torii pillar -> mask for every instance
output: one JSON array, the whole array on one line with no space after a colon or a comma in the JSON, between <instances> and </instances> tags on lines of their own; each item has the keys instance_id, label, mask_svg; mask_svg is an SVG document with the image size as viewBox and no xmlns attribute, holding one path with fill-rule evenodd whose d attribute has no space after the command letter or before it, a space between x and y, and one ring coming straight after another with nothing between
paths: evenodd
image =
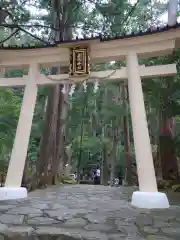
<instances>
[{"instance_id":1,"label":"torii pillar","mask_svg":"<svg viewBox=\"0 0 180 240\"><path fill-rule=\"evenodd\" d=\"M146 114L144 103L143 93L140 74L139 69L138 58L136 52L129 52L126 58L127 62L128 87L129 93L129 99L130 103L132 124L134 141L135 152L136 158L138 177L139 185L139 191L134 192L132 198L132 205L142 208L169 208L169 204L166 194L158 192L153 161L150 140L147 123Z\"/></svg>"},{"instance_id":2,"label":"torii pillar","mask_svg":"<svg viewBox=\"0 0 180 240\"><path fill-rule=\"evenodd\" d=\"M25 164L31 128L36 100L38 88L36 82L38 75L38 64L32 63L29 68L29 73L27 78L27 82L25 86L25 90L19 118L17 129L9 165L5 185L6 186L0 189L0 200L7 200L25 198L27 197L27 189L22 187L21 188L21 183Z\"/></svg>"}]
</instances>

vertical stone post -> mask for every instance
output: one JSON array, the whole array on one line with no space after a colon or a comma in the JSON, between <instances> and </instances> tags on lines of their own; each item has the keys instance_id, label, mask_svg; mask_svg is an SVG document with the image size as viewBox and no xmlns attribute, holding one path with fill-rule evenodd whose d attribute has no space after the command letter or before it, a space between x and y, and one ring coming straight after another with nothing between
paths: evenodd
<instances>
[{"instance_id":1,"label":"vertical stone post","mask_svg":"<svg viewBox=\"0 0 180 240\"><path fill-rule=\"evenodd\" d=\"M147 208L168 207L169 205L166 195L158 192L153 161L150 141L144 103L143 93L140 75L139 70L138 58L136 52L129 52L126 59L127 61L128 91L129 89L129 99L131 111L132 124L133 132L135 153L137 166L139 186L139 192L134 192L132 199L132 204L139 207Z\"/></svg>"},{"instance_id":2,"label":"vertical stone post","mask_svg":"<svg viewBox=\"0 0 180 240\"><path fill-rule=\"evenodd\" d=\"M6 191L4 198L8 199L23 198L27 196L27 191L25 188L21 188L21 184L26 158L28 147L31 128L34 112L36 102L37 92L38 88L36 82L38 75L39 69L37 64L33 62L30 65L29 72L25 89L19 119L17 129L11 156L8 169L5 185L4 191ZM3 197L2 190L0 192L0 201Z\"/></svg>"}]
</instances>

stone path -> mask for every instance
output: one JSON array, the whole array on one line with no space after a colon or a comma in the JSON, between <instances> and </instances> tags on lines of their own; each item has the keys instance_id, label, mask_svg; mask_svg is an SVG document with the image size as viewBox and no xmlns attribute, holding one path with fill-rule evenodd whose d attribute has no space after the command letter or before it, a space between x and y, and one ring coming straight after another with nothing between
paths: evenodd
<instances>
[{"instance_id":1,"label":"stone path","mask_svg":"<svg viewBox=\"0 0 180 240\"><path fill-rule=\"evenodd\" d=\"M4 239L21 240L76 240L152 240L180 240L180 207L173 205L169 210L142 210L132 207L129 202L129 198L131 190L127 188L113 188L101 186L79 185L56 187L30 193L28 199L24 200L0 202L0 240Z\"/></svg>"}]
</instances>

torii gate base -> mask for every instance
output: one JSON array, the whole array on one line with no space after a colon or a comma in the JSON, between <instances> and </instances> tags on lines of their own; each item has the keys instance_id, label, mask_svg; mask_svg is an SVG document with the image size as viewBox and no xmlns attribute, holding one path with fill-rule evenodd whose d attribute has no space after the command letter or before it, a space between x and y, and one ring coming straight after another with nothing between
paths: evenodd
<instances>
[{"instance_id":1,"label":"torii gate base","mask_svg":"<svg viewBox=\"0 0 180 240\"><path fill-rule=\"evenodd\" d=\"M1 188L0 189L0 201L8 200L12 200L19 199L27 198L28 194L27 193L27 189L23 187L3 187Z\"/></svg>"},{"instance_id":2,"label":"torii gate base","mask_svg":"<svg viewBox=\"0 0 180 240\"><path fill-rule=\"evenodd\" d=\"M136 207L140 208L149 209L162 209L169 208L169 202L167 197L165 193L157 192L143 192L137 191L133 193L132 198L131 204Z\"/></svg>"},{"instance_id":3,"label":"torii gate base","mask_svg":"<svg viewBox=\"0 0 180 240\"><path fill-rule=\"evenodd\" d=\"M162 66L139 66L138 62L138 58L144 58L160 56L171 54L175 46L179 43L180 29L180 25L170 28L166 28L161 31L142 33L138 36L135 35L122 37L114 39L111 41L107 39L103 40L96 38L89 40L85 39L78 42L77 40L67 43L60 43L61 47L52 46L36 49L5 49L0 50L0 67L7 69L20 68L29 68L28 76L17 78L0 78L0 86L25 86L24 95L14 143L5 184L5 188L0 188L0 200L18 199L27 197L27 190L20 187L21 185L26 158L32 122L36 100L38 85L65 84L82 81L82 77L77 77L69 80L69 74L62 74L46 77L40 73L40 68L66 66L70 63L72 71L77 70L77 75L80 72L89 73L88 63L89 55L92 63L119 60L126 61L127 66L118 70L111 76L110 71L98 72L92 72L88 81L94 81L98 78L105 79L109 75L108 79L113 81L118 80L127 81L131 113L133 134L139 185L139 191L133 193L132 200L132 205L141 208L169 208L169 203L167 197L164 193L158 192L155 174L150 142L142 89L141 78L146 78L156 76L167 76L176 74L176 68L175 64L171 64ZM72 45L84 48L76 51L69 62L69 49ZM73 56L81 60L75 67L71 61ZM84 46L88 46L90 53L87 54ZM82 61L85 61L84 66L82 66ZM72 77L74 72L71 72Z\"/></svg>"}]
</instances>

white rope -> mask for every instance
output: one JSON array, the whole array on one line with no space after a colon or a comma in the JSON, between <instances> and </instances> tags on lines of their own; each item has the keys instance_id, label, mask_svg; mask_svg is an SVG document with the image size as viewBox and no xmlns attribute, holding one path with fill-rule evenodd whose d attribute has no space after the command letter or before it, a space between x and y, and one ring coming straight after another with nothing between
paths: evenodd
<instances>
[{"instance_id":1,"label":"white rope","mask_svg":"<svg viewBox=\"0 0 180 240\"><path fill-rule=\"evenodd\" d=\"M102 80L107 79L114 75L116 72L116 70L113 70L110 74L104 77L98 77L94 76L94 77L89 76L85 77L82 81L79 82L81 83L86 83L86 80L88 83L88 80L93 79ZM55 81L61 83L61 80L59 79L55 79L51 77L47 74L43 75L48 79L55 82ZM73 83L75 83L77 82L72 80L74 79L70 77L69 78L65 78L64 81L69 81Z\"/></svg>"}]
</instances>

